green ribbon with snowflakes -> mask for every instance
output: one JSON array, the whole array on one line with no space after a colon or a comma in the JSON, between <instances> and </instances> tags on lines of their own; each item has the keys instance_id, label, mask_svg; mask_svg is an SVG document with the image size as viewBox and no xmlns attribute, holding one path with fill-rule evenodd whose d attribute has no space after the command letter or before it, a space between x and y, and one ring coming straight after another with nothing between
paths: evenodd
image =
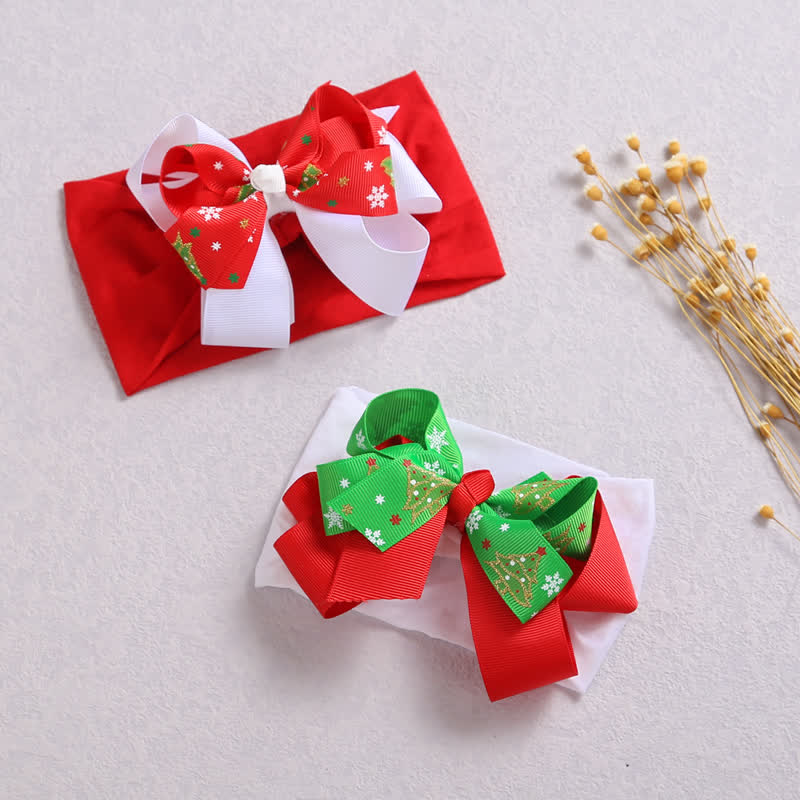
<instances>
[{"instance_id":1,"label":"green ribbon with snowflakes","mask_svg":"<svg viewBox=\"0 0 800 800\"><path fill-rule=\"evenodd\" d=\"M326 534L331 535L357 530L383 552L419 528L444 508L463 475L463 459L437 395L422 389L402 389L378 396L370 402L355 427L346 447L350 457L317 466L319 489ZM591 477L556 480L541 472L508 489L501 490L474 508L465 520L465 532L482 567L505 602L523 623L544 607L563 589L573 573L564 556L585 561L589 554L597 480Z\"/></svg>"}]
</instances>

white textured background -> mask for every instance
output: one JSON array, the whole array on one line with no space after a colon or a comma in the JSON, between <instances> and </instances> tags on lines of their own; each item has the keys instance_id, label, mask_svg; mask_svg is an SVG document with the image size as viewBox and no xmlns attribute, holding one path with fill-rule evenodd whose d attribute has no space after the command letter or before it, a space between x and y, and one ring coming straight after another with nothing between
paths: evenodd
<instances>
[{"instance_id":1,"label":"white textured background","mask_svg":"<svg viewBox=\"0 0 800 800\"><path fill-rule=\"evenodd\" d=\"M800 547L785 534L753 522L754 509L770 501L796 526L800 516L765 452L747 429L719 367L678 321L670 301L612 252L581 244L592 218L581 199L571 149L582 141L616 164L622 136L635 127L658 163L668 136L710 157L712 187L738 240L756 239L775 288L798 318L799 17L796 2L665 2L482 3L477 0L366 2L27 2L0 1L0 155L3 274L0 471L0 796L6 798L262 798L320 800L435 798L795 798L800 698ZM469 295L413 310L396 322L381 318L207 371L123 399L65 239L61 182L125 167L173 113L189 111L231 135L298 111L313 87L330 78L356 92L414 68L419 70L449 126L490 216L509 276ZM439 391L449 413L624 475L655 477L660 520L641 603L586 698L551 688L490 706L470 653L352 616L324 623L309 604L287 590L253 591L251 575L279 489L333 387L352 382L377 391L417 383Z\"/></svg>"}]
</instances>

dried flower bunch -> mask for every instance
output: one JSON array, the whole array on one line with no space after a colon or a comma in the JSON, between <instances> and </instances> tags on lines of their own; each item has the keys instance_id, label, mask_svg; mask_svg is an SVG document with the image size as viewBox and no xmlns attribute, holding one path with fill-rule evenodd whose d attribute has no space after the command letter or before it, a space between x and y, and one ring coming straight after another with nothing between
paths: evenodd
<instances>
[{"instance_id":1,"label":"dried flower bunch","mask_svg":"<svg viewBox=\"0 0 800 800\"><path fill-rule=\"evenodd\" d=\"M573 153L586 174L594 178L583 190L588 199L607 208L622 224L636 244L633 248L612 240L605 226L597 222L590 230L594 239L610 244L643 270L669 288L688 321L714 351L725 369L749 422L771 454L791 491L800 501L800 460L785 435L787 425L800 428L800 355L798 330L773 294L769 277L756 269L757 247L749 243L740 247L728 233L713 203L707 182L708 162L703 156L691 157L682 152L678 140L668 142L669 159L664 165L665 183L672 193L665 198L641 152L639 138L632 134L626 140L628 147L638 155L640 161L633 176L615 187L605 178L584 146ZM776 518L771 506L764 505L758 513L800 538ZM766 393L775 395L777 402L763 401ZM703 220L695 225L689 212Z\"/></svg>"}]
</instances>

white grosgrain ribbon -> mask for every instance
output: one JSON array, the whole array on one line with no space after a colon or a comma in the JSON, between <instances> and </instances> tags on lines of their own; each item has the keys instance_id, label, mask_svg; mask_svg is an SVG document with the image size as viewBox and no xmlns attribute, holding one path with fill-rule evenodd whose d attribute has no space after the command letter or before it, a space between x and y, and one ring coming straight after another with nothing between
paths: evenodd
<instances>
[{"instance_id":1,"label":"white grosgrain ribbon","mask_svg":"<svg viewBox=\"0 0 800 800\"><path fill-rule=\"evenodd\" d=\"M439 212L443 203L393 133L387 133L384 142L390 146L398 213L381 217L329 213L298 204L286 194L281 168L276 165L250 165L242 152L229 140L191 115L183 114L169 122L128 172L125 181L135 197L162 232L167 230L178 220L163 199L158 181L164 156L174 146L190 143L209 144L222 148L247 165L252 185L267 203L267 219L279 213L294 212L307 239L333 274L363 301L384 314L395 316L403 312L418 278L430 241L428 230L410 215ZM205 289L201 296L201 342L205 345L280 348L288 346L294 315L294 300L290 274L279 245L270 227L266 224L248 279L242 289ZM169 188L177 188L197 179L196 173L178 172L167 175ZM399 106L373 109L388 125Z\"/></svg>"}]
</instances>

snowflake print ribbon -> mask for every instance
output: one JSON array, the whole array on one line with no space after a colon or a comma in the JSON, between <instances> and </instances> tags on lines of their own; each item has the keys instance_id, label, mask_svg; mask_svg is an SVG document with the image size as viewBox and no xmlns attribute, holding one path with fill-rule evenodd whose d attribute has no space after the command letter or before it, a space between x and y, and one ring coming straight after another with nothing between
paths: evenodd
<instances>
[{"instance_id":1,"label":"snowflake print ribbon","mask_svg":"<svg viewBox=\"0 0 800 800\"><path fill-rule=\"evenodd\" d=\"M277 155L277 163L251 166L242 151L222 135L190 115L177 116L164 128L126 176L128 186L202 288L201 335L202 344L259 347L286 347L289 343L294 304L290 275L268 220L278 213L294 212L307 239L331 271L360 299L385 314L398 315L404 310L419 275L430 241L428 231L410 215L441 211L441 200L387 126L399 108L368 109L344 89L326 83L314 92Z\"/></svg>"},{"instance_id":2,"label":"snowflake print ribbon","mask_svg":"<svg viewBox=\"0 0 800 800\"><path fill-rule=\"evenodd\" d=\"M300 522L275 541L276 550L303 589L325 617L336 616L369 599L420 598L443 527L447 522L461 531L461 554L474 641L488 693L493 700L574 675L577 671L562 613L566 610L631 612L637 604L622 552L593 477L576 477L554 480L542 472L498 492L488 470L464 471L461 453L436 394L424 390L404 388L372 399L354 429L347 444L348 458L324 464L301 478L289 489L283 500Z\"/></svg>"}]
</instances>

